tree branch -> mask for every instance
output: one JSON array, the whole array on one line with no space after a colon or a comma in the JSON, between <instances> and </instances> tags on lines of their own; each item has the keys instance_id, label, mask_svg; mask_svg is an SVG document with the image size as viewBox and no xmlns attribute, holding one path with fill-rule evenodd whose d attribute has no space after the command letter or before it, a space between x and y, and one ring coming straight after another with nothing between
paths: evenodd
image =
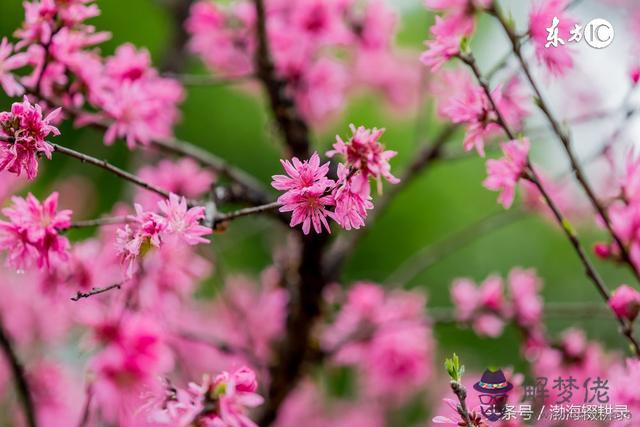
<instances>
[{"instance_id":1,"label":"tree branch","mask_svg":"<svg viewBox=\"0 0 640 427\"><path fill-rule=\"evenodd\" d=\"M527 159L525 178L534 184L544 199L564 233L570 242L585 270L587 277L591 280L604 301L608 304L610 296L606 285L587 256L585 251L575 231L568 220L563 215L542 184L529 159ZM470 52L469 54L459 54L459 58L471 69L473 73L488 99L497 117L497 121L510 140L515 139L515 134L512 132L498 108L488 83L480 71L473 56ZM626 320L618 316L612 311L618 320L622 329L622 333L628 340L636 356L640 358L640 345L634 337L631 324Z\"/></svg>"},{"instance_id":2,"label":"tree branch","mask_svg":"<svg viewBox=\"0 0 640 427\"><path fill-rule=\"evenodd\" d=\"M631 270L639 283L640 281L640 272L631 259L627 249L624 243L613 228L610 219L606 210L599 201L573 151L572 144L568 134L562 129L560 124L551 111L533 77L528 64L523 56L520 41L506 18L500 10L495 1L487 11L498 20L508 37L512 45L513 52L518 60L524 73L532 88L537 99L536 103L546 118L555 134L561 142L577 180L590 201L595 211L602 219L608 231L616 243L620 252L621 257Z\"/></svg>"},{"instance_id":3,"label":"tree branch","mask_svg":"<svg viewBox=\"0 0 640 427\"><path fill-rule=\"evenodd\" d=\"M29 384L27 380L24 368L13 348L11 340L0 318L0 347L5 355L12 373L16 387L23 409L27 422L28 427L37 427L37 416Z\"/></svg>"},{"instance_id":4,"label":"tree branch","mask_svg":"<svg viewBox=\"0 0 640 427\"><path fill-rule=\"evenodd\" d=\"M121 289L122 284L118 283L119 284L114 284L106 287L100 288L92 288L89 292L84 292L78 291L75 296L70 298L73 301L78 301L84 298L89 298L95 295L101 294L116 289Z\"/></svg>"}]
</instances>

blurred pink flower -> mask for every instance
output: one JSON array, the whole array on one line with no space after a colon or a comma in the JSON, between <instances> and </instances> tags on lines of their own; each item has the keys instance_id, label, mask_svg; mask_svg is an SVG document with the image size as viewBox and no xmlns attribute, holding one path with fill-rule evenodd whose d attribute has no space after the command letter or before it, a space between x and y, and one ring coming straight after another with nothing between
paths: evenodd
<instances>
[{"instance_id":1,"label":"blurred pink flower","mask_svg":"<svg viewBox=\"0 0 640 427\"><path fill-rule=\"evenodd\" d=\"M633 288L627 285L620 285L612 294L609 301L609 305L616 315L633 322L640 312L640 293Z\"/></svg>"},{"instance_id":2,"label":"blurred pink flower","mask_svg":"<svg viewBox=\"0 0 640 427\"><path fill-rule=\"evenodd\" d=\"M3 37L0 43L0 85L8 96L12 97L21 95L24 93L24 89L11 72L26 65L28 61L27 55L23 53L19 53L12 55L13 47L8 41L6 37Z\"/></svg>"},{"instance_id":3,"label":"blurred pink flower","mask_svg":"<svg viewBox=\"0 0 640 427\"><path fill-rule=\"evenodd\" d=\"M570 39L570 32L576 22L573 18L565 12L569 4L569 0L539 0L532 8L529 17L529 32L535 46L536 55L539 61L544 64L549 72L556 76L560 76L566 73L569 69L573 68L573 61L570 50L566 45L552 46L546 47L548 34L547 28L551 27L554 17L558 17L559 23L558 28L560 37L566 42Z\"/></svg>"},{"instance_id":4,"label":"blurred pink flower","mask_svg":"<svg viewBox=\"0 0 640 427\"><path fill-rule=\"evenodd\" d=\"M505 156L498 160L491 159L486 161L486 165L488 177L484 180L483 185L487 188L494 191L501 191L498 201L507 209L512 205L515 195L515 190L516 186L527 166L529 150L529 140L525 137L525 139L509 141L500 145Z\"/></svg>"}]
</instances>

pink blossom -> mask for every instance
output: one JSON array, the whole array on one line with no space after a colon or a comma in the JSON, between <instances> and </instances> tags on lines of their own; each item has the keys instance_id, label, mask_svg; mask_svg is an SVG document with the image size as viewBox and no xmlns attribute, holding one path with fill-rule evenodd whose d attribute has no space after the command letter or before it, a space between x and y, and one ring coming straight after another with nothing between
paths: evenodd
<instances>
[{"instance_id":1,"label":"pink blossom","mask_svg":"<svg viewBox=\"0 0 640 427\"><path fill-rule=\"evenodd\" d=\"M551 27L554 17L558 17L559 23L558 28L560 37L566 42L569 40L571 30L575 23L574 19L565 13L569 0L539 0L533 7L529 16L529 34L530 34L535 46L536 55L539 61L544 64L551 73L557 76L563 75L574 66L570 51L566 45L551 46L546 48L548 34L547 28Z\"/></svg>"},{"instance_id":2,"label":"pink blossom","mask_svg":"<svg viewBox=\"0 0 640 427\"><path fill-rule=\"evenodd\" d=\"M327 188L334 182L326 177L329 170L329 162L320 166L320 156L315 152L308 161L301 161L294 157L291 162L281 159L281 163L284 168L287 175L274 175L272 185L276 189L282 191L299 191L308 189L317 186Z\"/></svg>"},{"instance_id":3,"label":"pink blossom","mask_svg":"<svg viewBox=\"0 0 640 427\"><path fill-rule=\"evenodd\" d=\"M631 69L629 73L629 76L634 86L638 84L640 81L640 66L636 66Z\"/></svg>"},{"instance_id":4,"label":"pink blossom","mask_svg":"<svg viewBox=\"0 0 640 427\"><path fill-rule=\"evenodd\" d=\"M189 17L185 25L187 30L192 36L189 45L192 51L202 56L206 64L213 69L222 71L225 75L238 76L245 76L250 74L253 69L252 59L255 48L255 38L249 28L254 22L254 9L245 3L239 2L231 4L228 11L218 4L206 1L198 1L193 4Z\"/></svg>"},{"instance_id":5,"label":"pink blossom","mask_svg":"<svg viewBox=\"0 0 640 427\"><path fill-rule=\"evenodd\" d=\"M289 191L278 198L278 202L282 205L279 210L282 212L292 212L292 216L290 226L294 227L302 223L302 229L304 234L309 234L312 224L316 233L321 234L323 226L330 234L330 228L326 217L333 217L333 213L326 209L336 203L331 195L325 195L325 189L320 186L316 186L295 192Z\"/></svg>"},{"instance_id":6,"label":"pink blossom","mask_svg":"<svg viewBox=\"0 0 640 427\"><path fill-rule=\"evenodd\" d=\"M211 189L211 185L215 182L216 178L215 174L207 170L200 167L194 160L188 158L184 158L176 161L166 160L160 161L157 165L151 166L146 166L140 169L138 176L145 181L164 189L170 192L181 195L189 199L198 199ZM163 200L160 196L148 191L140 190L136 195L136 201L147 209L152 209L157 206L157 202Z\"/></svg>"},{"instance_id":7,"label":"pink blossom","mask_svg":"<svg viewBox=\"0 0 640 427\"><path fill-rule=\"evenodd\" d=\"M320 158L315 152L308 161L301 161L294 157L292 162L281 160L283 166L288 175L274 175L272 185L276 189L286 192L277 199L281 205L280 212L292 212L291 227L301 224L304 234L309 234L312 223L316 233L321 233L323 226L330 233L330 228L326 218L333 215L327 208L334 205L333 197L326 193L327 189L335 183L325 176L328 172L329 162L320 166Z\"/></svg>"},{"instance_id":8,"label":"pink blossom","mask_svg":"<svg viewBox=\"0 0 640 427\"><path fill-rule=\"evenodd\" d=\"M7 264L21 270L27 267L34 261L39 268L50 268L52 255L57 260L64 261L68 259L69 242L66 238L60 235L60 231L70 228L71 211L65 210L57 212L58 193L52 193L42 204L30 193L26 199L16 196L12 198L13 206L3 209L2 212L10 221L0 221L0 248L9 252L7 260Z\"/></svg>"},{"instance_id":9,"label":"pink blossom","mask_svg":"<svg viewBox=\"0 0 640 427\"><path fill-rule=\"evenodd\" d=\"M188 209L186 199L171 193L168 201L165 200L158 203L159 208L166 218L167 227L166 230L185 242L190 245L196 245L200 243L208 243L209 241L201 236L207 235L212 233L211 229L199 224L205 217L205 207L194 207Z\"/></svg>"},{"instance_id":10,"label":"pink blossom","mask_svg":"<svg viewBox=\"0 0 640 427\"><path fill-rule=\"evenodd\" d=\"M634 289L627 285L622 285L613 292L609 301L609 305L618 317L624 318L633 322L640 312L640 293Z\"/></svg>"},{"instance_id":11,"label":"pink blossom","mask_svg":"<svg viewBox=\"0 0 640 427\"><path fill-rule=\"evenodd\" d=\"M349 291L346 301L333 324L328 328L323 337L323 347L328 351L335 354L335 363L356 366L362 373L363 389L369 395L378 396L392 394L395 400L402 400L424 385L431 375L430 365L432 354L431 330L425 324L424 309L425 300L423 296L415 292L392 291L387 293L378 285L361 282L354 285Z\"/></svg>"},{"instance_id":12,"label":"pink blossom","mask_svg":"<svg viewBox=\"0 0 640 427\"><path fill-rule=\"evenodd\" d=\"M515 188L523 173L527 165L528 161L529 143L528 139L510 141L501 145L504 157L498 160L487 160L486 165L488 177L484 180L483 185L487 188L494 191L501 191L498 201L507 209L512 205L515 195Z\"/></svg>"},{"instance_id":13,"label":"pink blossom","mask_svg":"<svg viewBox=\"0 0 640 427\"><path fill-rule=\"evenodd\" d=\"M451 296L455 307L456 317L460 322L471 323L476 333L494 337L500 335L504 326L503 318L505 313L505 307L503 299L503 283L501 278L494 276L489 276L478 288L473 281L466 279L459 279L453 282L451 289Z\"/></svg>"},{"instance_id":14,"label":"pink blossom","mask_svg":"<svg viewBox=\"0 0 640 427\"><path fill-rule=\"evenodd\" d=\"M610 371L608 376L611 393L610 397L612 401L622 405L626 405L630 413L637 413L640 409L640 397L637 392L636 384L640 381L640 360L628 358L624 363L616 364ZM615 426L623 426L628 420L620 421L611 424Z\"/></svg>"},{"instance_id":15,"label":"pink blossom","mask_svg":"<svg viewBox=\"0 0 640 427\"><path fill-rule=\"evenodd\" d=\"M515 268L509 274L508 281L508 285L511 298L512 310L512 315L517 324L526 328L531 328L541 323L542 319L543 302L540 293L542 285L534 270L526 270Z\"/></svg>"},{"instance_id":16,"label":"pink blossom","mask_svg":"<svg viewBox=\"0 0 640 427\"><path fill-rule=\"evenodd\" d=\"M206 374L201 384L190 383L188 390L176 389L173 393L161 400L155 408L151 408L151 419L161 424L169 424L176 427L187 427L193 425L212 427L232 426L243 427L258 427L247 415L248 410L263 404L263 398L257 394L257 382L255 374L250 368L243 367L231 373L225 371L213 378Z\"/></svg>"},{"instance_id":17,"label":"pink blossom","mask_svg":"<svg viewBox=\"0 0 640 427\"><path fill-rule=\"evenodd\" d=\"M122 318L108 319L94 326L97 338L106 345L91 361L91 366L96 375L94 386L94 396L102 409L107 420L114 421L132 418L141 403L140 396L142 391L154 389L157 376L167 373L173 365L173 356L165 341L165 335L160 325L149 316L138 314L125 314Z\"/></svg>"},{"instance_id":18,"label":"pink blossom","mask_svg":"<svg viewBox=\"0 0 640 427\"><path fill-rule=\"evenodd\" d=\"M396 184L401 181L391 174L389 160L395 156L397 152L389 150L384 150L384 146L378 141L384 132L384 129L373 128L372 130L367 129L363 126L356 128L352 123L350 127L352 134L351 138L346 142L341 139L340 136L336 136L337 142L333 145L333 149L327 152L328 157L332 157L336 154L340 154L345 157L347 166L353 167L361 172L365 178L371 176L378 180L379 191L381 188L381 179L385 178L389 183Z\"/></svg>"},{"instance_id":19,"label":"pink blossom","mask_svg":"<svg viewBox=\"0 0 640 427\"><path fill-rule=\"evenodd\" d=\"M22 95L25 89L20 85L11 71L22 67L27 64L27 55L19 53L12 56L13 46L8 41L6 37L3 37L0 43L0 84L7 95L11 97Z\"/></svg>"},{"instance_id":20,"label":"pink blossom","mask_svg":"<svg viewBox=\"0 0 640 427\"><path fill-rule=\"evenodd\" d=\"M448 21L436 15L436 22L431 29L434 39L426 42L427 49L420 57L421 62L431 69L431 71L437 71L447 62L452 58L460 54L460 44L463 36L458 32L453 30L457 27L457 22Z\"/></svg>"},{"instance_id":21,"label":"pink blossom","mask_svg":"<svg viewBox=\"0 0 640 427\"><path fill-rule=\"evenodd\" d=\"M32 105L25 96L22 103L13 103L10 112L0 112L0 170L7 170L17 175L25 173L28 179L33 179L38 173L38 157L41 153L49 159L55 148L45 140L50 134L59 135L60 131L49 123L59 115L60 109L56 109L43 118L40 105Z\"/></svg>"},{"instance_id":22,"label":"pink blossom","mask_svg":"<svg viewBox=\"0 0 640 427\"><path fill-rule=\"evenodd\" d=\"M332 194L335 201L335 207L334 218L345 230L357 229L365 225L365 220L367 216L367 210L373 209L373 205L370 194L370 185L368 180L364 175L360 173L350 176L350 171L342 164L338 164L338 182Z\"/></svg>"},{"instance_id":23,"label":"pink blossom","mask_svg":"<svg viewBox=\"0 0 640 427\"><path fill-rule=\"evenodd\" d=\"M129 216L131 223L122 228L117 231L116 249L122 261L126 266L127 276L131 277L136 269L136 260L140 257L145 255L151 247L159 247L161 243L161 234L167 227L167 223L165 218L155 213L143 211L142 206L135 204L136 215Z\"/></svg>"}]
</instances>

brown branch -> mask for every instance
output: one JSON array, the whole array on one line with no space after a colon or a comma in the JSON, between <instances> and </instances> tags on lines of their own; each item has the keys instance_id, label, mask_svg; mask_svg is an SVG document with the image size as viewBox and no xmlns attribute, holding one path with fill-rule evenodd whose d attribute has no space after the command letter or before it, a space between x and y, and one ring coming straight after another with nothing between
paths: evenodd
<instances>
[{"instance_id":1,"label":"brown branch","mask_svg":"<svg viewBox=\"0 0 640 427\"><path fill-rule=\"evenodd\" d=\"M92 296L108 292L115 289L121 289L122 284L118 283L119 284L114 284L106 287L100 288L92 288L89 292L84 292L78 291L75 296L70 298L73 301L79 301L80 299L93 297Z\"/></svg>"},{"instance_id":2,"label":"brown branch","mask_svg":"<svg viewBox=\"0 0 640 427\"><path fill-rule=\"evenodd\" d=\"M88 155L54 143L51 143L55 151L65 155L79 160L84 163L88 163L103 169L115 175L140 187L157 194L165 198L169 198L170 193L145 181L134 175L113 165L106 161L98 159Z\"/></svg>"},{"instance_id":3,"label":"brown branch","mask_svg":"<svg viewBox=\"0 0 640 427\"><path fill-rule=\"evenodd\" d=\"M564 149L573 171L578 182L587 196L594 209L602 219L609 233L617 244L621 256L623 260L628 266L634 275L636 280L640 282L640 272L631 259L626 246L614 229L607 212L605 208L598 199L573 151L571 140L551 111L531 73L529 66L523 55L520 41L511 26L507 19L500 10L495 1L487 11L498 20L508 37L512 45L512 50L519 62L523 71L533 90L536 97L536 103L546 118L556 136L560 141Z\"/></svg>"},{"instance_id":4,"label":"brown branch","mask_svg":"<svg viewBox=\"0 0 640 427\"><path fill-rule=\"evenodd\" d=\"M525 178L534 184L544 199L564 233L570 242L585 270L586 275L590 279L607 305L610 295L606 285L589 259L575 231L568 220L563 215L542 184L529 159L527 159ZM460 60L469 66L488 99L497 118L496 120L510 140L515 139L515 135L506 122L502 114L499 110L488 83L480 71L473 55L471 53L459 55ZM640 358L640 345L634 337L631 323L624 319L618 316L612 311L620 324L622 333L628 340L636 356Z\"/></svg>"},{"instance_id":5,"label":"brown branch","mask_svg":"<svg viewBox=\"0 0 640 427\"><path fill-rule=\"evenodd\" d=\"M71 229L80 228L85 228L98 227L110 225L120 225L129 222L128 216L116 216L112 217L106 217L88 220L83 220L72 222L69 228Z\"/></svg>"},{"instance_id":6,"label":"brown branch","mask_svg":"<svg viewBox=\"0 0 640 427\"><path fill-rule=\"evenodd\" d=\"M271 425L275 420L282 404L288 395L296 386L303 373L304 365L311 355L311 333L314 325L322 310L322 291L328 283L323 271L322 264L324 252L328 239L325 234L304 236L298 232L301 242L299 264L290 268L297 273L293 279L288 274L285 281L290 295L284 337L274 348L274 356L269 366L270 382L266 396L266 402L256 424L264 427ZM276 121L291 155L303 159L308 158L310 154L310 145L309 128L297 110L295 103L287 92L287 82L278 76L272 59L269 45L265 4L264 0L253 0L256 12L256 27L257 49L255 59L256 74L268 96L271 111Z\"/></svg>"},{"instance_id":7,"label":"brown branch","mask_svg":"<svg viewBox=\"0 0 640 427\"><path fill-rule=\"evenodd\" d=\"M206 74L188 74L164 73L163 76L180 81L183 85L190 86L207 86L211 87L232 85L237 84L241 84L253 80L257 76L251 75L232 77L219 77Z\"/></svg>"},{"instance_id":8,"label":"brown branch","mask_svg":"<svg viewBox=\"0 0 640 427\"><path fill-rule=\"evenodd\" d=\"M273 210L281 206L280 202L274 202L259 206L241 209L231 212L227 213L223 213L216 215L215 219L215 223L230 221L239 218L268 211Z\"/></svg>"},{"instance_id":9,"label":"brown branch","mask_svg":"<svg viewBox=\"0 0 640 427\"><path fill-rule=\"evenodd\" d=\"M244 200L253 205L262 205L268 203L272 198L266 188L252 176L246 172L229 164L224 160L201 148L185 141L180 140L175 139L168 139L153 141L152 145L161 150L176 155L185 156L193 159L202 165L218 173L228 179L233 184L230 189L232 198L239 200Z\"/></svg>"},{"instance_id":10,"label":"brown branch","mask_svg":"<svg viewBox=\"0 0 640 427\"><path fill-rule=\"evenodd\" d=\"M262 83L268 95L272 112L291 152L291 155L300 158L309 158L309 131L308 126L297 110L295 102L287 92L288 88L285 80L278 76L271 55L268 38L266 9L264 0L253 0L256 12L256 24L257 50L255 58L255 67L257 76Z\"/></svg>"},{"instance_id":11,"label":"brown branch","mask_svg":"<svg viewBox=\"0 0 640 427\"><path fill-rule=\"evenodd\" d=\"M12 373L16 387L23 409L27 421L28 427L37 427L37 417L30 387L25 372L24 368L13 348L11 340L0 318L0 347L5 355Z\"/></svg>"}]
</instances>

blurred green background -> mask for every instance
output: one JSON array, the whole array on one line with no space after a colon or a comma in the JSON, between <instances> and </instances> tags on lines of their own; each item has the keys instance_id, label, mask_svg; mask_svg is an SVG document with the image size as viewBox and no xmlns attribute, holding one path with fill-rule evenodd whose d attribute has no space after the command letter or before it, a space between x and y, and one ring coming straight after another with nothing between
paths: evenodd
<instances>
[{"instance_id":1,"label":"blurred green background","mask_svg":"<svg viewBox=\"0 0 640 427\"><path fill-rule=\"evenodd\" d=\"M438 162L402 193L361 242L343 277L344 285L356 280L384 281L408 257L502 208L495 203L496 195L480 186L485 174L483 161L474 155L462 160ZM547 302L580 302L599 301L594 288L586 278L572 249L561 233L543 219L528 217L481 238L436 263L405 285L425 290L430 307L450 307L448 288L453 278L464 276L480 281L493 272L504 275L514 266L536 268L544 283L544 295ZM266 184L281 169L278 163L282 150L262 99L232 87L188 87L188 97L182 107L183 118L176 130L177 136L201 146L253 173ZM102 47L108 55L121 43L130 42L149 49L156 63L162 59L166 44L174 30L171 17L161 2L150 0L110 0L99 3L103 14L93 21L98 29L113 31L113 38ZM226 233L216 236L213 246L218 258L218 277L206 285L212 288L219 284L220 277L236 272L257 274L270 263L270 248L281 240L281 228L268 220L251 218L238 221ZM411 114L401 118L387 110L374 94L355 99L338 121L315 134L317 149L323 152L334 140L335 134L347 135L349 123L387 128L384 140L387 147L400 153L392 165L398 173L415 153L416 119ZM480 370L487 366L512 366L523 370L524 364L518 352L519 342L517 330L509 328L501 339L479 339L472 332L452 326L437 326L436 331L440 359L454 351L464 356L464 361L471 370ZM29 189L41 197L76 176L88 177L95 187L85 204L90 207L87 218L109 211L116 201L130 198L130 189L105 172L56 155L53 162L41 162L43 172ZM67 123L57 141L123 167L134 168L140 161L120 143L105 148L100 134L90 129L75 130ZM576 319L549 319L549 331L555 333L569 326L584 327L589 335L619 349L626 348L612 318L589 316ZM416 62L432 18L417 0L414 7L404 10L399 44L416 49ZM20 23L23 15L21 0L3 0L0 15L0 35L9 36ZM596 261L610 286L616 286L630 278L623 269ZM434 107L428 103L421 125L426 137L434 136L441 126L431 116ZM185 71L192 73L207 73L196 57L191 57ZM482 26L474 43L481 57L488 36ZM589 247L602 234L597 230L580 230ZM462 135L458 133L448 146L452 151L460 151ZM534 147L534 156L544 161L545 153ZM1 108L7 109L11 101L1 97ZM86 237L77 232L73 238Z\"/></svg>"}]
</instances>

